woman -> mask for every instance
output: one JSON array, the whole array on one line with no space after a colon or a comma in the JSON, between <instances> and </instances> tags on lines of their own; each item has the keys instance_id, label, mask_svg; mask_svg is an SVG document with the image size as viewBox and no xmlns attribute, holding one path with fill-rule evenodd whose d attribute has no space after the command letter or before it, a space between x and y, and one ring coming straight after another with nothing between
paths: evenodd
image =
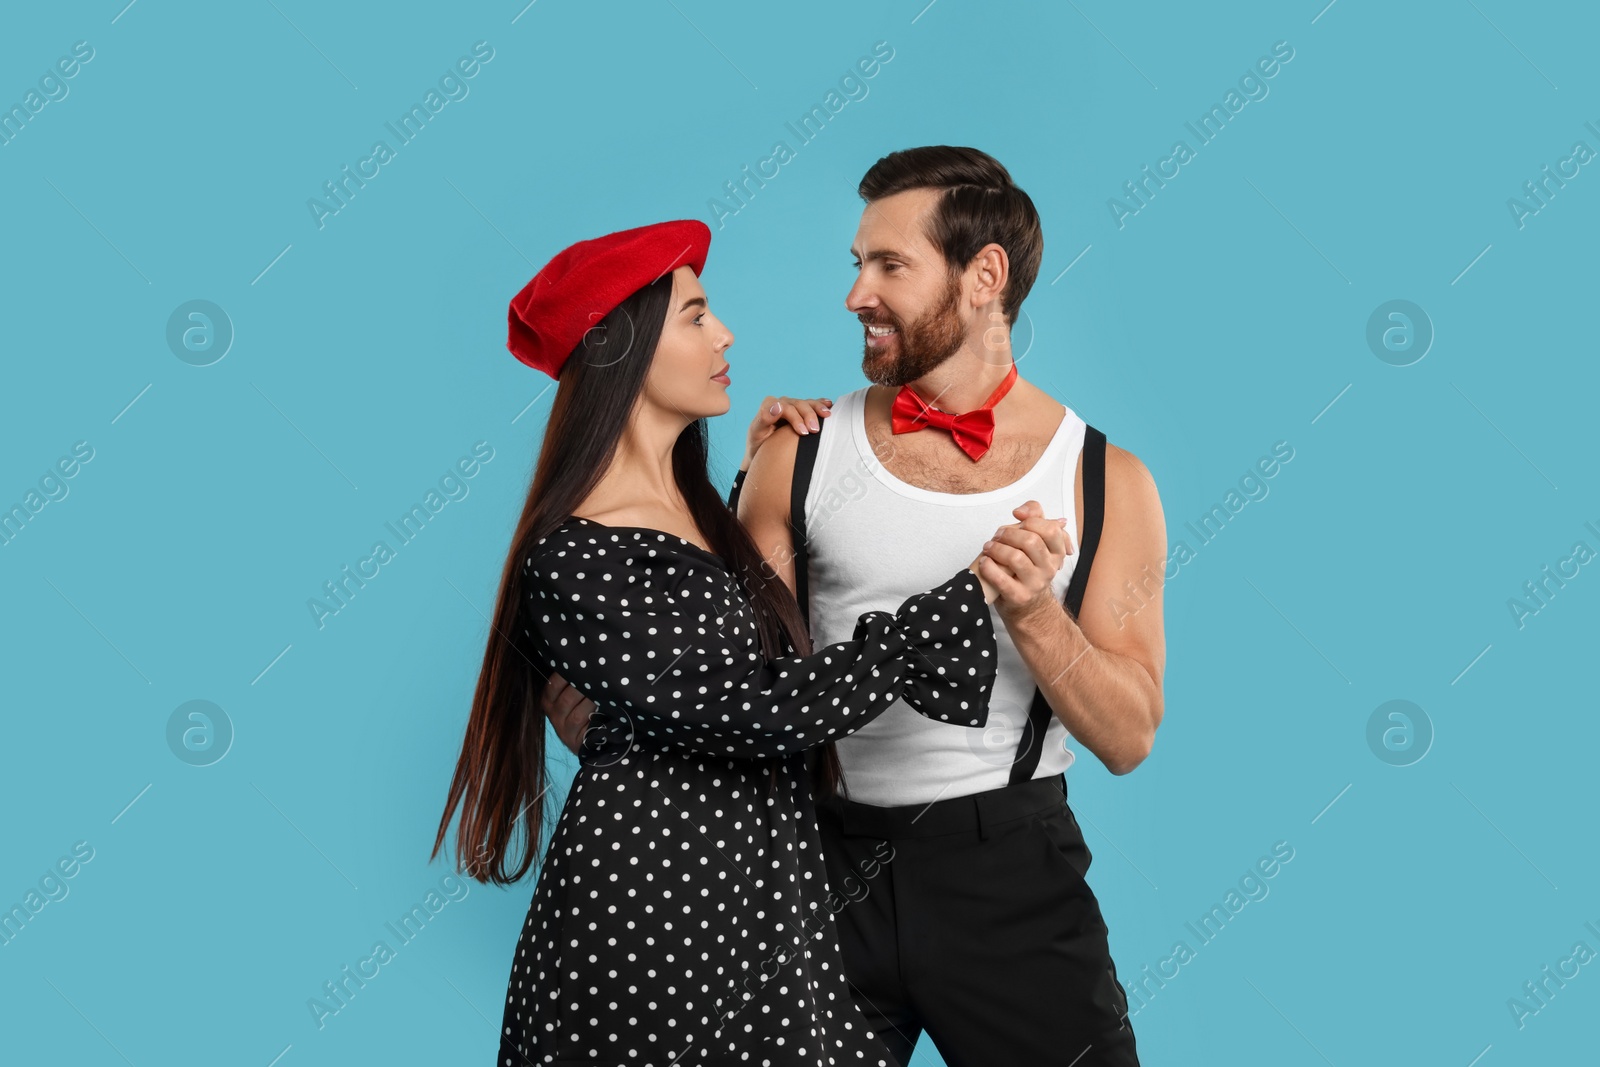
<instances>
[{"instance_id":1,"label":"woman","mask_svg":"<svg viewBox=\"0 0 1600 1067\"><path fill-rule=\"evenodd\" d=\"M556 669L597 704L513 960L496 1064L744 1065L893 1064L851 1000L832 927L811 792L837 784L837 762L806 755L864 724L898 698L952 726L982 727L995 674L996 646L986 607L993 594L972 566L890 612L865 612L852 640L812 651L797 606L708 479L705 419L728 410L725 352L734 338L710 312L698 280L711 237L703 223L681 220L577 243L554 258L512 302L508 348L560 382L526 502L501 579L491 636L433 854L460 804L457 850L479 881L514 882L534 863L545 826L543 685ZM509 845L521 826L520 856Z\"/></svg>"}]
</instances>

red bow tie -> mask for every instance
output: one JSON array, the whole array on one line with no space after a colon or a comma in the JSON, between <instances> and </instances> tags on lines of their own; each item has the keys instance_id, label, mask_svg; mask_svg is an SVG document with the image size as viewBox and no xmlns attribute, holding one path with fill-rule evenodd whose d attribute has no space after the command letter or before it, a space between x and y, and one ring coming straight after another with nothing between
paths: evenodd
<instances>
[{"instance_id":1,"label":"red bow tie","mask_svg":"<svg viewBox=\"0 0 1600 1067\"><path fill-rule=\"evenodd\" d=\"M932 426L950 432L957 446L975 462L990 448L994 431L993 407L1009 390L1018 375L1014 361L1005 378L982 406L973 410L957 414L943 412L929 406L908 386L903 386L896 395L891 408L891 424L893 434L911 432Z\"/></svg>"}]
</instances>

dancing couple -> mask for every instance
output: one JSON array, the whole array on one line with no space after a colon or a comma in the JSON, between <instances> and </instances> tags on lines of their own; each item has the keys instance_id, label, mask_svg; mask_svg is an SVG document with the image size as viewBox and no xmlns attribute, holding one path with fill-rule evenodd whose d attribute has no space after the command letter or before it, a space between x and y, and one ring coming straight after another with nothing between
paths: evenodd
<instances>
[{"instance_id":1,"label":"dancing couple","mask_svg":"<svg viewBox=\"0 0 1600 1067\"><path fill-rule=\"evenodd\" d=\"M866 386L831 402L768 396L748 430L746 455L727 501L709 480L705 420L728 412L732 333L713 313L701 281L711 234L699 221L663 222L577 243L557 255L511 300L508 347L519 360L559 381L528 494L503 571L484 661L434 852L459 808L457 863L479 880L512 884L544 855L507 984L497 1065L905 1066L924 1030L949 1065L1132 1065L1139 1061L1099 907L1085 879L1091 856L1066 800L1065 772L1079 743L1119 775L1148 756L1162 713L1160 587L1130 615L1121 587L1165 566L1164 530L1154 484L1139 461L1018 374L1009 335L1040 266L1043 236L1032 202L992 156L941 145L892 153L867 171L847 307L862 322ZM552 830L546 810L545 721L581 764ZM840 484L864 486L840 506Z\"/></svg>"}]
</instances>

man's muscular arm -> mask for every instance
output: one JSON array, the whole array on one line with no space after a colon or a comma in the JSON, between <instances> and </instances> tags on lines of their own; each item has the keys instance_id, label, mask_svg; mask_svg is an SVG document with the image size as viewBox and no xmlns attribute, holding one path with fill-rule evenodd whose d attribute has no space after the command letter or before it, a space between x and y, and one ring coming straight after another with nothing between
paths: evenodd
<instances>
[{"instance_id":1,"label":"man's muscular arm","mask_svg":"<svg viewBox=\"0 0 1600 1067\"><path fill-rule=\"evenodd\" d=\"M799 435L788 423L779 423L750 460L738 503L737 517L750 535L768 566L782 578L792 592L795 588L794 568L795 552L789 520L791 486Z\"/></svg>"},{"instance_id":2,"label":"man's muscular arm","mask_svg":"<svg viewBox=\"0 0 1600 1067\"><path fill-rule=\"evenodd\" d=\"M1026 609L1006 618L1007 630L1050 707L1074 737L1098 757L1113 774L1127 774L1148 756L1164 711L1162 688L1165 660L1161 598L1166 556L1164 519L1156 487L1146 468L1132 453L1107 444L1104 523L1079 616L1075 622L1049 590ZM992 550L1004 562L1018 563L1019 550L1005 547ZM1138 594L1127 593L1128 582Z\"/></svg>"}]
</instances>

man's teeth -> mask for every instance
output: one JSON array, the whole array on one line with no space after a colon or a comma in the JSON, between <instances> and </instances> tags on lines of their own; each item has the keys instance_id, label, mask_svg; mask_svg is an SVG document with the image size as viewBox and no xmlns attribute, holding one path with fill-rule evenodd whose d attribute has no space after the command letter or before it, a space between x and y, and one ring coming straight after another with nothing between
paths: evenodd
<instances>
[{"instance_id":1,"label":"man's teeth","mask_svg":"<svg viewBox=\"0 0 1600 1067\"><path fill-rule=\"evenodd\" d=\"M882 326L873 326L869 325L866 328L869 334L873 336L886 336L895 332L894 327Z\"/></svg>"}]
</instances>

